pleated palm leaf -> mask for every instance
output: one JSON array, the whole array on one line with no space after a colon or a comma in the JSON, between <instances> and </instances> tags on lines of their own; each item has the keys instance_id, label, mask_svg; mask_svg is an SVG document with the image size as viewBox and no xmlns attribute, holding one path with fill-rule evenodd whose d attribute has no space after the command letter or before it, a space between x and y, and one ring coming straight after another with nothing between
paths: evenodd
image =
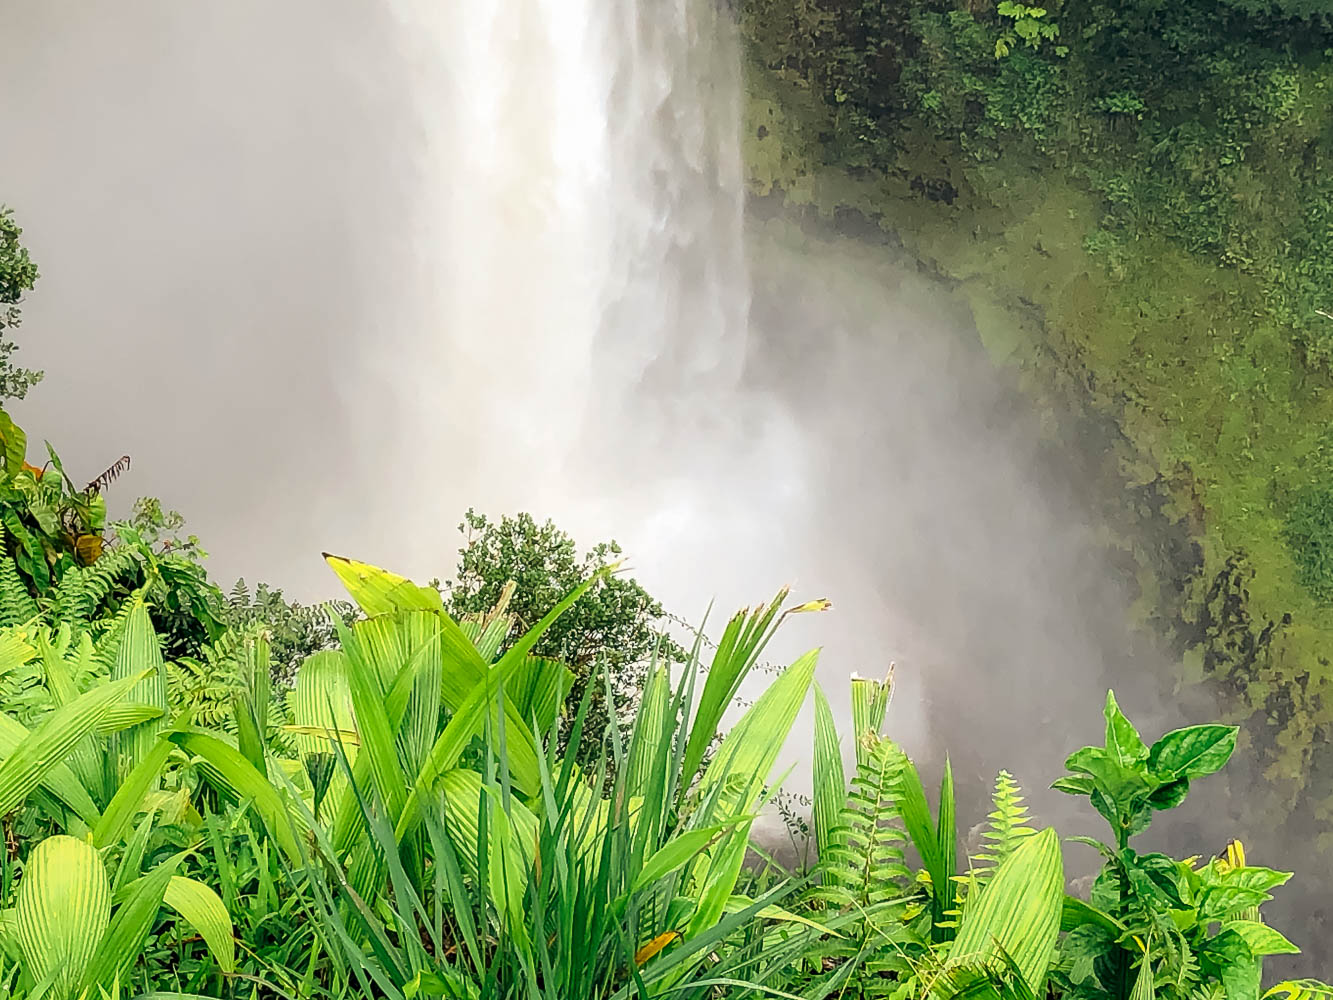
<instances>
[{"instance_id":1,"label":"pleated palm leaf","mask_svg":"<svg viewBox=\"0 0 1333 1000\"><path fill-rule=\"evenodd\" d=\"M424 613L438 621L447 688L471 665L482 665L481 678L441 719L440 736L415 759L411 747L390 743L398 716L396 694L418 682L385 671L382 656L413 656L410 646L391 653L388 640L372 646L353 633L344 644L356 743L354 755L332 745L357 808L355 819L340 811L331 831L306 814L319 854L344 860L340 827L358 826L369 834L373 854L381 859L391 917L386 924L342 866L318 894L330 939L343 942L349 964L360 969L363 988L399 998L430 989L464 996L605 997L630 988L657 993L707 993L720 970L704 966L720 942L752 925L761 914L782 915L773 904L788 886L755 901L737 900L735 889L754 813L764 800L776 754L810 687L816 657L811 653L789 668L735 725L706 764L704 751L715 739L722 716L779 620L781 600L730 621L701 694L696 700L697 659L673 683L665 668L654 669L627 737L612 721L602 765L590 775L556 751L558 674L538 683L522 673L539 633L579 596L575 593L490 667L457 625L435 610L430 593L363 565L344 563L339 571L373 622ZM463 747L476 738L485 748L480 771L461 764ZM379 697L358 696L358 687L377 675L389 689ZM433 878L423 881L418 860L429 854ZM573 721L570 740L582 737L583 711ZM512 705L533 721L515 728ZM402 763L419 760L414 779Z\"/></svg>"},{"instance_id":2,"label":"pleated palm leaf","mask_svg":"<svg viewBox=\"0 0 1333 1000\"><path fill-rule=\"evenodd\" d=\"M61 835L42 840L28 855L11 917L0 924L7 950L19 957L17 985L32 1000L70 1000L114 988L125 980L139 959L146 940L164 905L178 912L205 941L221 973L233 972L236 960L231 921L218 895L205 884L175 874L186 854L177 854L142 874L127 869L133 855L127 854L113 887L97 849L88 842ZM149 821L142 826L146 843Z\"/></svg>"}]
</instances>

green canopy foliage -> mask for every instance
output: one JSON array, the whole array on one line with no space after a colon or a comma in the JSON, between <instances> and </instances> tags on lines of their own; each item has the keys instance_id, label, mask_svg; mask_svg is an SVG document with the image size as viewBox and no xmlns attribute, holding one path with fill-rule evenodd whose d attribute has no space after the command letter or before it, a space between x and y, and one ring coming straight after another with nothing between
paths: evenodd
<instances>
[{"instance_id":1,"label":"green canopy foliage","mask_svg":"<svg viewBox=\"0 0 1333 1000\"><path fill-rule=\"evenodd\" d=\"M11 340L12 331L18 327L21 321L19 305L25 293L32 290L38 277L38 271L27 250L19 241L23 231L15 221L11 210L0 204L0 399L22 399L30 388L42 379L44 373L20 368L13 363L12 356L18 346Z\"/></svg>"}]
</instances>

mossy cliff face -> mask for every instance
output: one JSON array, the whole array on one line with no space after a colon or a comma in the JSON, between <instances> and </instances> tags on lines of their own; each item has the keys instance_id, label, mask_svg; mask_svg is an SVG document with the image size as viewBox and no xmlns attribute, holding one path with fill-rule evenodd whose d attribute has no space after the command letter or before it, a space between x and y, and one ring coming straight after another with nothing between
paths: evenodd
<instances>
[{"instance_id":1,"label":"mossy cliff face","mask_svg":"<svg viewBox=\"0 0 1333 1000\"><path fill-rule=\"evenodd\" d=\"M851 95L820 57L837 58L825 10L812 0L750 0L740 10L747 51L746 159L752 196L769 211L777 201L788 218L855 224L915 259L970 315L993 363L1014 369L1052 435L1078 447L1088 463L1087 486L1108 526L1106 544L1134 583L1136 620L1157 634L1179 663L1180 686L1204 685L1219 695L1225 711L1245 723L1248 757L1255 764L1245 783L1252 816L1333 819L1333 761L1327 748L1333 728L1333 438L1333 386L1316 325L1297 330L1281 267L1301 268L1300 251L1274 227L1237 236L1252 254L1274 247L1267 261L1233 264L1171 223L1118 221L1104 181L1078 146L1023 134L976 151L976 130L948 130L924 113L884 111L912 71L884 45L878 61L859 59L852 75L882 73L871 97ZM1322 95L1333 76L1324 60L1293 63L1299 136L1316 159L1324 158L1333 124ZM1245 174L1255 203L1309 213L1299 176L1254 154Z\"/></svg>"}]
</instances>

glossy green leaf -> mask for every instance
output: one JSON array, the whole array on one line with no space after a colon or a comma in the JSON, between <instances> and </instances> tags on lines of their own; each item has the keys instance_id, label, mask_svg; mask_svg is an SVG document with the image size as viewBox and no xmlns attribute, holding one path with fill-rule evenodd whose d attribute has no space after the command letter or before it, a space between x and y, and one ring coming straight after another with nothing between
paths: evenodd
<instances>
[{"instance_id":1,"label":"glossy green leaf","mask_svg":"<svg viewBox=\"0 0 1333 1000\"><path fill-rule=\"evenodd\" d=\"M1107 753L1123 765L1132 765L1146 759L1148 751L1137 730L1121 711L1112 692L1108 691L1104 713L1106 721L1105 746Z\"/></svg>"},{"instance_id":2,"label":"glossy green leaf","mask_svg":"<svg viewBox=\"0 0 1333 1000\"><path fill-rule=\"evenodd\" d=\"M1148 766L1150 771L1168 780L1183 778L1196 779L1216 772L1226 764L1235 749L1238 727L1214 725L1201 725L1188 727L1170 732L1157 741L1149 751Z\"/></svg>"}]
</instances>

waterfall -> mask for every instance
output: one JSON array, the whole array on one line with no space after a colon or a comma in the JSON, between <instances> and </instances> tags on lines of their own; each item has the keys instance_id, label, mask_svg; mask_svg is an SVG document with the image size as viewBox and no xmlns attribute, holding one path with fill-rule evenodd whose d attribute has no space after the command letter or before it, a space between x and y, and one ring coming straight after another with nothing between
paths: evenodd
<instances>
[{"instance_id":1,"label":"waterfall","mask_svg":"<svg viewBox=\"0 0 1333 1000\"><path fill-rule=\"evenodd\" d=\"M412 361L370 350L364 360L391 373L400 394L399 424L415 430L397 441L397 468L419 468L437 453L449 468L463 468L471 498L444 482L444 494L504 511L533 510L589 540L614 534L628 549L635 569L693 616L703 611L695 577L709 554L732 550L734 569L713 575L727 603L758 600L789 578L796 564L761 536L775 526L755 513L790 502L797 485L792 459L771 462L782 418L739 387L746 356L749 292L744 233L744 182L740 148L741 80L734 28L712 0L520 0L503 6L480 0L418 5L417 95L430 95L417 109L425 142L417 167L416 257L430 287L427 316L439 332L411 343Z\"/></svg>"}]
</instances>

